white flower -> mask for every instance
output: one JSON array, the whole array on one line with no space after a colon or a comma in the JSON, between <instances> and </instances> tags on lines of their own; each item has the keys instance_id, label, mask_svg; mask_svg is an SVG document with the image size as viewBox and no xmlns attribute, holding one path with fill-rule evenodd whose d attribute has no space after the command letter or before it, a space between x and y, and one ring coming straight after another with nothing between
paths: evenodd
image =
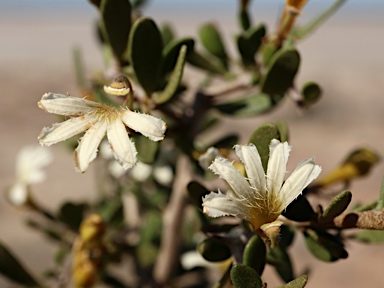
<instances>
[{"instance_id":1,"label":"white flower","mask_svg":"<svg viewBox=\"0 0 384 288\"><path fill-rule=\"evenodd\" d=\"M291 148L287 142L282 143L274 138L270 145L270 156L267 169L267 174L265 174L258 151L253 144L245 145L236 145L235 148L236 153L244 165L246 170L247 178L244 178L239 171L235 169L227 159L217 156L209 168L227 182L231 189L225 194L220 192L216 193L212 192L203 198L203 209L204 213L211 217L234 216L247 221L252 225L254 230L258 229L263 225L275 221L285 208L295 199L301 194L302 190L320 174L321 170L320 166L314 164L314 159L310 158L304 159L297 167L283 185L287 162Z\"/></svg>"},{"instance_id":2,"label":"white flower","mask_svg":"<svg viewBox=\"0 0 384 288\"><path fill-rule=\"evenodd\" d=\"M30 185L33 184L39 183L45 180L46 176L45 171L42 169L52 162L52 155L48 149L38 146L30 145L32 146L26 146L22 148L17 157L16 164L16 180L14 184L9 188L7 195L8 200L15 206L21 206L25 204L28 200L29 195L28 190Z\"/></svg>"},{"instance_id":3,"label":"white flower","mask_svg":"<svg viewBox=\"0 0 384 288\"><path fill-rule=\"evenodd\" d=\"M140 133L154 141L159 141L163 139L166 128L165 122L158 118L150 115L134 112L122 107L118 108L76 97L67 96L61 94L45 93L37 105L42 109L50 113L72 117L61 123L55 124L50 128L44 128L38 138L41 145L48 146L67 139L85 131L85 133L75 151L75 157L76 168L81 172L86 172L90 162L96 158L98 146L106 134L110 145L114 153L116 159L124 169L129 169L135 164L137 160L136 156L137 152L133 142L129 139L127 131L125 126Z\"/></svg>"}]
</instances>

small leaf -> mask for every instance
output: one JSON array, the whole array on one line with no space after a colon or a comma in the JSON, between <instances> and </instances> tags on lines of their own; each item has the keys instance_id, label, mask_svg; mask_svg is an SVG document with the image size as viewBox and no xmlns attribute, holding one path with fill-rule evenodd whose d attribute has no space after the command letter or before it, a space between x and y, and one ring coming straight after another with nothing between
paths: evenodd
<instances>
[{"instance_id":1,"label":"small leaf","mask_svg":"<svg viewBox=\"0 0 384 288\"><path fill-rule=\"evenodd\" d=\"M313 220L317 219L317 215L304 195L300 195L300 196L288 205L288 207L283 211L282 215L291 220L299 222L313 221Z\"/></svg>"},{"instance_id":2,"label":"small leaf","mask_svg":"<svg viewBox=\"0 0 384 288\"><path fill-rule=\"evenodd\" d=\"M13 254L0 242L0 273L4 276L16 283L28 287L42 287L33 277L23 266Z\"/></svg>"},{"instance_id":3,"label":"small leaf","mask_svg":"<svg viewBox=\"0 0 384 288\"><path fill-rule=\"evenodd\" d=\"M239 21L241 28L245 31L249 29L251 25L251 22L248 11L246 10L241 10L239 14Z\"/></svg>"},{"instance_id":4,"label":"small leaf","mask_svg":"<svg viewBox=\"0 0 384 288\"><path fill-rule=\"evenodd\" d=\"M247 265L238 264L233 266L230 273L230 277L234 286L234 288L262 288L263 286L262 280L256 271Z\"/></svg>"},{"instance_id":5,"label":"small leaf","mask_svg":"<svg viewBox=\"0 0 384 288\"><path fill-rule=\"evenodd\" d=\"M308 281L308 276L306 275L301 275L301 276L290 282L282 286L276 287L279 288L304 288L306 285Z\"/></svg>"},{"instance_id":6,"label":"small leaf","mask_svg":"<svg viewBox=\"0 0 384 288\"><path fill-rule=\"evenodd\" d=\"M384 243L384 231L380 230L364 230L357 232L353 237L353 239L358 240L362 242L374 244L379 244Z\"/></svg>"},{"instance_id":7,"label":"small leaf","mask_svg":"<svg viewBox=\"0 0 384 288\"><path fill-rule=\"evenodd\" d=\"M138 152L137 156L140 161L146 164L150 164L155 163L159 148L159 142L153 141L146 137L141 135L135 135L134 140L136 148Z\"/></svg>"},{"instance_id":8,"label":"small leaf","mask_svg":"<svg viewBox=\"0 0 384 288\"><path fill-rule=\"evenodd\" d=\"M328 262L333 262L338 260L343 259L348 257L348 252L344 249L344 245L339 238L335 236L323 231L319 231L311 229L307 229L304 233L305 240L307 247L312 254L317 258L323 261Z\"/></svg>"},{"instance_id":9,"label":"small leaf","mask_svg":"<svg viewBox=\"0 0 384 288\"><path fill-rule=\"evenodd\" d=\"M195 181L191 181L187 186L188 196L189 194L189 199L191 200L192 204L201 209L202 205L202 197L210 193L210 191L204 187L204 186L199 183Z\"/></svg>"},{"instance_id":10,"label":"small leaf","mask_svg":"<svg viewBox=\"0 0 384 288\"><path fill-rule=\"evenodd\" d=\"M173 71L165 88L162 92L158 93L155 94L154 99L157 104L162 104L167 102L171 100L172 98L176 93L182 78L185 61L187 52L187 46L183 45L180 50L179 57L178 55L176 66L175 66Z\"/></svg>"},{"instance_id":11,"label":"small leaf","mask_svg":"<svg viewBox=\"0 0 384 288\"><path fill-rule=\"evenodd\" d=\"M272 108L272 103L270 98L267 94L257 93L259 94L252 95L246 98L241 99L237 99L233 101L228 103L224 103L216 105L215 108L219 110L222 113L227 115L243 117L255 116L264 113L268 111Z\"/></svg>"},{"instance_id":12,"label":"small leaf","mask_svg":"<svg viewBox=\"0 0 384 288\"><path fill-rule=\"evenodd\" d=\"M209 59L201 54L195 50L188 55L187 60L190 64L196 67L207 71L211 73L224 75L228 74L226 69L220 62L215 59Z\"/></svg>"},{"instance_id":13,"label":"small leaf","mask_svg":"<svg viewBox=\"0 0 384 288\"><path fill-rule=\"evenodd\" d=\"M220 262L225 260L231 257L231 252L229 248L226 244L219 240L215 238L207 238L198 244L196 250L202 255L205 260L212 262Z\"/></svg>"},{"instance_id":14,"label":"small leaf","mask_svg":"<svg viewBox=\"0 0 384 288\"><path fill-rule=\"evenodd\" d=\"M325 223L331 221L345 211L350 203L352 198L352 193L349 191L343 191L334 197L332 201L330 203L328 207L323 213L321 217L319 218L319 222Z\"/></svg>"},{"instance_id":15,"label":"small leaf","mask_svg":"<svg viewBox=\"0 0 384 288\"><path fill-rule=\"evenodd\" d=\"M292 244L295 234L295 230L293 226L283 225L280 228L280 237L279 246L286 248L288 247Z\"/></svg>"},{"instance_id":16,"label":"small leaf","mask_svg":"<svg viewBox=\"0 0 384 288\"><path fill-rule=\"evenodd\" d=\"M85 214L86 206L87 208L86 204L82 203L78 203L66 202L60 208L58 218L63 222L69 227L75 231L79 231L78 230Z\"/></svg>"},{"instance_id":17,"label":"small leaf","mask_svg":"<svg viewBox=\"0 0 384 288\"><path fill-rule=\"evenodd\" d=\"M161 71L161 75L164 77L170 72L174 69L178 59L180 56L181 49L183 45L187 46L186 56L191 51L193 51L194 45L194 40L191 38L183 38L185 39L176 40L172 41L164 47L162 54L163 54L163 63Z\"/></svg>"},{"instance_id":18,"label":"small leaf","mask_svg":"<svg viewBox=\"0 0 384 288\"><path fill-rule=\"evenodd\" d=\"M251 238L246 245L244 249L243 258L243 264L247 265L254 269L261 276L264 269L266 261L266 246L264 242L259 236L255 235L251 237Z\"/></svg>"},{"instance_id":19,"label":"small leaf","mask_svg":"<svg viewBox=\"0 0 384 288\"><path fill-rule=\"evenodd\" d=\"M306 107L310 106L314 104L319 101L321 97L322 91L319 85L313 82L307 82L309 83L305 83L301 91L301 93L303 97L303 105Z\"/></svg>"},{"instance_id":20,"label":"small leaf","mask_svg":"<svg viewBox=\"0 0 384 288\"><path fill-rule=\"evenodd\" d=\"M261 91L271 96L272 99L277 103L282 99L286 92L289 88L293 87L293 81L298 71L300 63L300 56L297 50L293 49L287 49L276 52L270 61L267 73L263 77L261 80Z\"/></svg>"},{"instance_id":21,"label":"small leaf","mask_svg":"<svg viewBox=\"0 0 384 288\"><path fill-rule=\"evenodd\" d=\"M279 130L275 124L264 124L254 131L250 138L249 142L254 144L257 148L260 155L264 170L266 171L269 157L269 146L273 138L274 139L280 139L280 134Z\"/></svg>"},{"instance_id":22,"label":"small leaf","mask_svg":"<svg viewBox=\"0 0 384 288\"><path fill-rule=\"evenodd\" d=\"M163 46L166 47L175 37L175 33L173 28L170 24L166 23L161 26L161 33L163 42Z\"/></svg>"},{"instance_id":23,"label":"small leaf","mask_svg":"<svg viewBox=\"0 0 384 288\"><path fill-rule=\"evenodd\" d=\"M264 25L260 25L253 28L241 34L237 37L237 47L241 57L243 65L246 67L256 66L255 56L260 47L262 43L263 38L266 34L266 30Z\"/></svg>"},{"instance_id":24,"label":"small leaf","mask_svg":"<svg viewBox=\"0 0 384 288\"><path fill-rule=\"evenodd\" d=\"M148 95L150 95L155 91L159 76L161 66L162 58L163 41L160 32L152 19L146 18L140 18L133 24L128 43L128 57L132 64L137 79Z\"/></svg>"},{"instance_id":25,"label":"small leaf","mask_svg":"<svg viewBox=\"0 0 384 288\"><path fill-rule=\"evenodd\" d=\"M132 8L128 0L102 0L100 5L100 9L102 20L101 24L103 33L105 39L107 39L115 55L121 64L127 46L131 25L131 12Z\"/></svg>"},{"instance_id":26,"label":"small leaf","mask_svg":"<svg viewBox=\"0 0 384 288\"><path fill-rule=\"evenodd\" d=\"M282 280L286 282L292 281L295 277L294 276L292 265L289 254L287 253L286 248L280 245L279 246L271 250L267 256L267 262L273 265L274 266L276 271Z\"/></svg>"},{"instance_id":27,"label":"small leaf","mask_svg":"<svg viewBox=\"0 0 384 288\"><path fill-rule=\"evenodd\" d=\"M213 55L218 58L225 68L227 68L228 64L228 62L227 64L228 58L227 53L221 36L217 28L214 24L210 23L209 23L200 27L199 32L199 37L201 42L205 49Z\"/></svg>"},{"instance_id":28,"label":"small leaf","mask_svg":"<svg viewBox=\"0 0 384 288\"><path fill-rule=\"evenodd\" d=\"M281 142L285 142L289 140L289 131L287 123L283 121L280 121L276 123L276 125L280 133L280 140Z\"/></svg>"}]
</instances>

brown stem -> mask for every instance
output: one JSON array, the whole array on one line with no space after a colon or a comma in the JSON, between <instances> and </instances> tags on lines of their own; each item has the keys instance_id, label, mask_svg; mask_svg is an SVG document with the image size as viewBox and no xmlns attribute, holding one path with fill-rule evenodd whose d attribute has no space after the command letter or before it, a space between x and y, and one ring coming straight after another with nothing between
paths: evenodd
<instances>
[{"instance_id":1,"label":"brown stem","mask_svg":"<svg viewBox=\"0 0 384 288\"><path fill-rule=\"evenodd\" d=\"M170 201L163 214L163 224L162 241L156 263L154 269L154 278L160 287L168 282L175 266L174 265L178 258L179 254L181 239L181 232L185 203L185 189L190 179L190 175L189 164L187 156L183 154L179 154L176 166L176 170L175 181L172 190Z\"/></svg>"},{"instance_id":2,"label":"brown stem","mask_svg":"<svg viewBox=\"0 0 384 288\"><path fill-rule=\"evenodd\" d=\"M337 228L354 228L374 230L384 230L384 211L366 211L362 212L346 213L339 216L334 219L332 224Z\"/></svg>"}]
</instances>

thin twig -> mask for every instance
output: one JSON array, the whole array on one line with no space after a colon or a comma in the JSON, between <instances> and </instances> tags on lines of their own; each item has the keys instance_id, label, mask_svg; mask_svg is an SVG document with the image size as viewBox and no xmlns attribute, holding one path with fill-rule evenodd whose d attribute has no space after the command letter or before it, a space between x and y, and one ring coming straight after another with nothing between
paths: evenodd
<instances>
[{"instance_id":1,"label":"thin twig","mask_svg":"<svg viewBox=\"0 0 384 288\"><path fill-rule=\"evenodd\" d=\"M169 281L179 254L181 240L180 238L185 204L185 190L191 176L188 158L183 154L179 154L176 166L176 174L171 196L170 201L163 214L163 235L160 249L154 269L154 277L159 286L162 286Z\"/></svg>"}]
</instances>

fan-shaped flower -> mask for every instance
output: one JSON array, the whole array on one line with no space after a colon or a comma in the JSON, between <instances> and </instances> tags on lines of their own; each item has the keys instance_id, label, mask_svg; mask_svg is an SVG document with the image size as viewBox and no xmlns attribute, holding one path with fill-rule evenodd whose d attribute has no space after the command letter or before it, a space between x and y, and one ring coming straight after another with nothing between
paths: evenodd
<instances>
[{"instance_id":1,"label":"fan-shaped flower","mask_svg":"<svg viewBox=\"0 0 384 288\"><path fill-rule=\"evenodd\" d=\"M217 156L209 168L227 182L231 189L225 194L219 191L218 193L212 192L203 198L203 209L204 213L211 217L234 216L247 221L251 224L254 230L258 230L263 225L275 221L278 217L289 204L300 195L303 189L318 176L321 171L319 166L314 164L314 158L304 159L297 167L283 185L287 162L291 148L287 142L282 143L274 138L270 145L270 154L266 176L263 168L260 156L256 148L253 144L245 145L236 145L235 148L236 153L244 165L246 170L247 178L244 178L241 174L227 159Z\"/></svg>"},{"instance_id":2,"label":"fan-shaped flower","mask_svg":"<svg viewBox=\"0 0 384 288\"><path fill-rule=\"evenodd\" d=\"M158 118L150 115L131 111L127 108L119 107L114 107L99 103L76 97L67 96L62 94L46 93L42 97L38 104L40 108L50 113L72 117L61 123L55 124L49 128L44 128L38 138L41 145L48 146L63 141L80 133L85 133L75 151L74 156L77 170L81 172L85 172L89 166L90 162L96 158L98 146L106 134L116 159L124 169L129 169L135 164L137 160L136 156L137 152L133 142L130 140L125 126L140 133L154 141L159 141L163 139L166 128L165 122Z\"/></svg>"}]
</instances>

